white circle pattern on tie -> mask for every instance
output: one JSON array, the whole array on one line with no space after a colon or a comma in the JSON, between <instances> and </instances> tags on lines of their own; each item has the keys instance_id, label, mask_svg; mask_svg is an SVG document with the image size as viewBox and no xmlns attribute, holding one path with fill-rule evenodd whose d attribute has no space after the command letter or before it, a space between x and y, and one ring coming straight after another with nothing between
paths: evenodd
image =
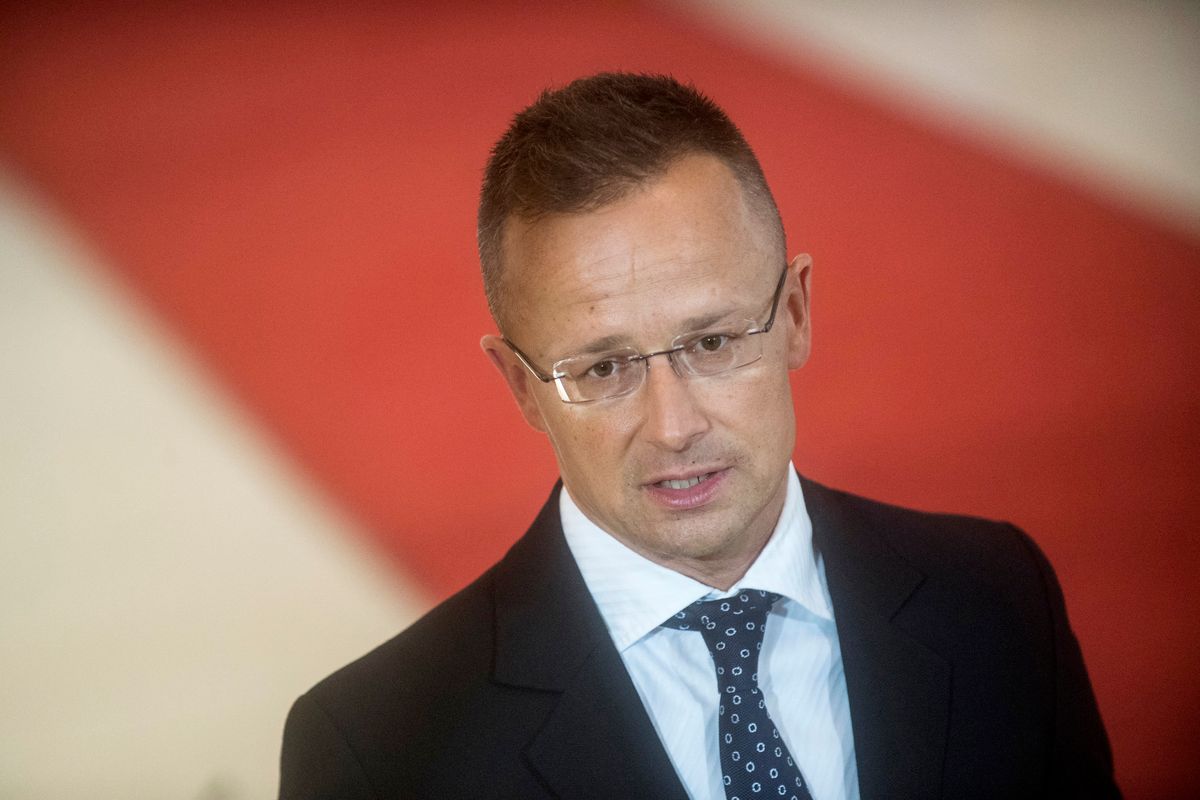
<instances>
[{"instance_id":1,"label":"white circle pattern on tie","mask_svg":"<svg viewBox=\"0 0 1200 800\"><path fill-rule=\"evenodd\" d=\"M723 782L727 800L750 800L754 798L781 797L787 800L813 800L801 774L779 736L779 732L767 712L758 684L757 668L768 614L780 595L757 590L743 590L735 597L719 600L697 601L664 622L663 626L680 630L700 632L714 662L721 700L718 709L718 738ZM738 710L727 712L726 701ZM750 698L758 698L756 703L742 702Z\"/></svg>"}]
</instances>

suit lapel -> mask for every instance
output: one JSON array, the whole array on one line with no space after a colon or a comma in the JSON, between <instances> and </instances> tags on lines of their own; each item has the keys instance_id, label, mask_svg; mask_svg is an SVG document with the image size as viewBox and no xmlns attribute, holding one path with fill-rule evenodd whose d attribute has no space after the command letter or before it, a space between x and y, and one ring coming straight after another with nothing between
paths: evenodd
<instances>
[{"instance_id":1,"label":"suit lapel","mask_svg":"<svg viewBox=\"0 0 1200 800\"><path fill-rule=\"evenodd\" d=\"M950 666L932 650L906 633L897 623L897 615L923 582L924 576L887 547L872 523L854 510L848 497L801 478L804 498L813 525L814 542L822 557L833 604L849 699L862 800L894 797L939 796L945 755L950 703Z\"/></svg>"},{"instance_id":2,"label":"suit lapel","mask_svg":"<svg viewBox=\"0 0 1200 800\"><path fill-rule=\"evenodd\" d=\"M515 546L496 571L496 661L493 678L500 683L532 691L559 693L558 702L525 751L530 766L555 794L563 799L625 797L686 798L684 790L616 650L562 535L558 512L558 486L527 534Z\"/></svg>"}]
</instances>

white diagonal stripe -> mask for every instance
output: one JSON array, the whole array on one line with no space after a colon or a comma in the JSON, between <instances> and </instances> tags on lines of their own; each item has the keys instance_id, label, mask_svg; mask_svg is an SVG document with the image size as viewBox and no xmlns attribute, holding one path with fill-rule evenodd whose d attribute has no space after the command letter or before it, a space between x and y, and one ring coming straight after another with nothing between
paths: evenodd
<instances>
[{"instance_id":1,"label":"white diagonal stripe","mask_svg":"<svg viewBox=\"0 0 1200 800\"><path fill-rule=\"evenodd\" d=\"M427 600L370 556L362 537L194 366L182 348L98 270L83 247L9 180L0 178L0 532L0 798L160 799L165 798L263 798L275 794L281 728L290 701L317 679L406 626Z\"/></svg>"},{"instance_id":2,"label":"white diagonal stripe","mask_svg":"<svg viewBox=\"0 0 1200 800\"><path fill-rule=\"evenodd\" d=\"M766 44L784 57L809 65L824 62L837 74L896 104L934 111L988 139L1002 142L1058 172L1065 172L1125 202L1166 216L1191 232L1200 232L1200 52L1200 4L1192 2L1105 0L1034 2L1027 0L911 0L897 4L870 0L707 0L698 4L675 4L688 13L701 6L723 26L744 32L755 45Z\"/></svg>"}]
</instances>

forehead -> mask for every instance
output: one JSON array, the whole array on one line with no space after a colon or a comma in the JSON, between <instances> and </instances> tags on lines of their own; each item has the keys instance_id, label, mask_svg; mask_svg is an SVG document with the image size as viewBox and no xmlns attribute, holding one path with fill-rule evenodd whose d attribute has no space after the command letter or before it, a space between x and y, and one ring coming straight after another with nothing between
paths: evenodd
<instances>
[{"instance_id":1,"label":"forehead","mask_svg":"<svg viewBox=\"0 0 1200 800\"><path fill-rule=\"evenodd\" d=\"M531 223L511 219L506 227L503 248L508 315L506 333L542 355L557 355L596 338L623 339L634 346L659 337L690 320L703 317L759 314L776 277L781 256L770 226L747 204L737 179L725 164L711 156L689 156L616 202L593 211L548 216Z\"/></svg>"}]
</instances>

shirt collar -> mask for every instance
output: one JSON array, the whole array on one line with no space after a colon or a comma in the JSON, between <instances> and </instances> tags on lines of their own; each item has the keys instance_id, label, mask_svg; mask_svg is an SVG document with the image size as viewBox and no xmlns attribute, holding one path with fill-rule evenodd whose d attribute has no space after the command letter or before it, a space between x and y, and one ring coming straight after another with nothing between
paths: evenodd
<instances>
[{"instance_id":1,"label":"shirt collar","mask_svg":"<svg viewBox=\"0 0 1200 800\"><path fill-rule=\"evenodd\" d=\"M587 586L604 619L618 651L622 651L654 631L661 622L690 603L700 599L730 596L745 587L775 592L800 604L810 613L825 620L832 620L830 602L820 574L812 545L812 527L795 469L789 469L784 507L769 541L745 574L728 592L723 592L642 557L595 524L579 509L565 488L559 495L559 509L564 535Z\"/></svg>"}]
</instances>

